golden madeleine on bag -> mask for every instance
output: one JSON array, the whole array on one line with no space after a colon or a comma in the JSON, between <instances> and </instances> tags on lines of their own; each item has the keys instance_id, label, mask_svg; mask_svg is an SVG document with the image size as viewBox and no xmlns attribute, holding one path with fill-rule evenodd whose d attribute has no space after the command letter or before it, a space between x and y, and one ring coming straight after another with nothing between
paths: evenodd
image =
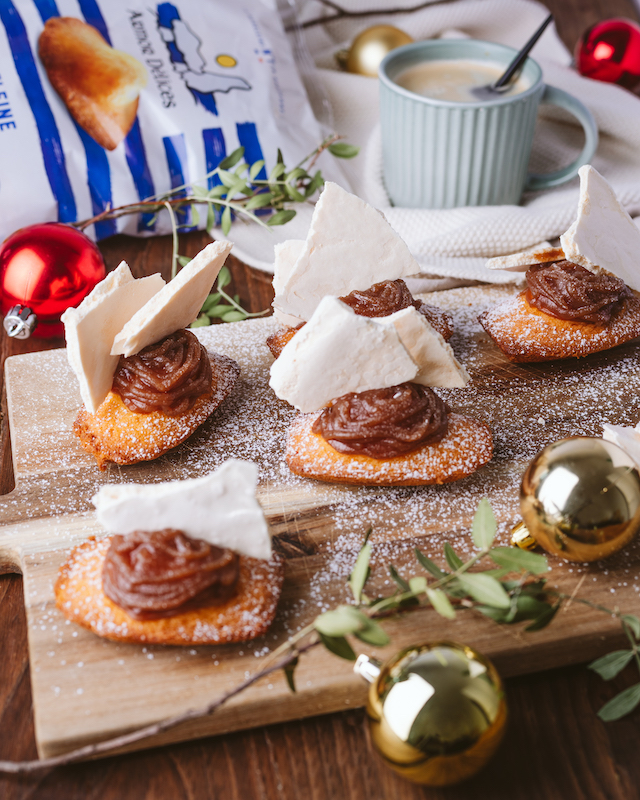
<instances>
[{"instance_id":1,"label":"golden madeleine on bag","mask_svg":"<svg viewBox=\"0 0 640 800\"><path fill-rule=\"evenodd\" d=\"M39 39L39 55L51 83L78 124L99 144L106 149L113 150L126 137L136 118L139 94L147 82L147 74L143 65L131 55L111 47L96 28L78 19L70 17L54 17L47 21Z\"/></svg>"}]
</instances>

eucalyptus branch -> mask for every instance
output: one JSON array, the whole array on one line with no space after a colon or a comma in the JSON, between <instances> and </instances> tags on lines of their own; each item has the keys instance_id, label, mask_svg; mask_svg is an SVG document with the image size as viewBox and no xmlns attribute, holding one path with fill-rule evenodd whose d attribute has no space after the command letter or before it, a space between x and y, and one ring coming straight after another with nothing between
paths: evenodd
<instances>
[{"instance_id":1,"label":"eucalyptus branch","mask_svg":"<svg viewBox=\"0 0 640 800\"><path fill-rule=\"evenodd\" d=\"M475 555L461 566L441 579L429 584L428 588L432 590L440 589L458 578L465 573L472 567L489 554L490 550L487 548L482 550ZM375 616L378 611L383 609L388 606L427 593L408 591L401 594L393 596L389 598L384 598L368 608L371 616Z\"/></svg>"},{"instance_id":2,"label":"eucalyptus branch","mask_svg":"<svg viewBox=\"0 0 640 800\"><path fill-rule=\"evenodd\" d=\"M343 138L335 133L333 135L326 137L320 145L310 154L307 157L297 164L297 168L301 168L308 160L307 170L309 173L322 153Z\"/></svg>"},{"instance_id":3,"label":"eucalyptus branch","mask_svg":"<svg viewBox=\"0 0 640 800\"><path fill-rule=\"evenodd\" d=\"M244 318L254 318L263 316L269 313L269 308L259 312L247 312L236 300L226 293L222 287L218 286L217 290L223 299L231 306L244 316Z\"/></svg>"},{"instance_id":4,"label":"eucalyptus branch","mask_svg":"<svg viewBox=\"0 0 640 800\"><path fill-rule=\"evenodd\" d=\"M224 287L232 280L228 267L223 266L219 274L215 292L209 294L205 300L199 315L195 322L191 324L192 328L210 325L212 320L218 318L225 322L240 321L249 318L259 317L269 313L269 308L259 312L248 312L240 305L238 295L234 298L224 291ZM191 259L178 255L178 260L184 267Z\"/></svg>"},{"instance_id":5,"label":"eucalyptus branch","mask_svg":"<svg viewBox=\"0 0 640 800\"><path fill-rule=\"evenodd\" d=\"M309 171L323 152L328 151L338 158L352 158L358 154L359 148L339 141L342 137L332 133L291 170L287 170L279 149L276 164L266 179L257 177L266 167L262 158L250 165L244 161L244 148L238 148L200 180L179 186L166 193L160 193L139 202L108 209L89 219L72 224L81 230L99 221L118 218L131 214L161 212L164 208L169 214L172 236L171 278L175 278L179 263L182 267L191 260L178 254L178 224L175 213L183 209L192 208L195 221L198 204L207 207L206 229L210 232L219 224L224 235L229 235L234 213L237 217L247 219L265 228L285 224L297 214L290 206L296 203L308 203L325 182L320 170L311 175ZM223 269L215 291L208 296L193 327L209 325L216 318L225 322L238 321L265 314L269 311L248 312L240 304L238 296L232 297L224 291L224 286L231 281L229 273ZM267 221L261 218L260 213L269 214ZM212 188L204 188L203 183L214 184Z\"/></svg>"},{"instance_id":6,"label":"eucalyptus branch","mask_svg":"<svg viewBox=\"0 0 640 800\"><path fill-rule=\"evenodd\" d=\"M198 196L193 194L181 196L177 198L167 194L157 198L137 202L133 204L127 204L106 210L95 216L83 221L70 224L82 231L96 222L111 219L115 219L139 213L157 212L165 208L178 210L198 205L227 207L232 211L247 218L265 228L271 227L249 210L245 209L245 204L241 201L228 200L222 197L214 199ZM268 181L261 182L256 182L256 185L263 186ZM258 193L255 192L246 199L250 199ZM180 190L175 188L174 192Z\"/></svg>"}]
</instances>

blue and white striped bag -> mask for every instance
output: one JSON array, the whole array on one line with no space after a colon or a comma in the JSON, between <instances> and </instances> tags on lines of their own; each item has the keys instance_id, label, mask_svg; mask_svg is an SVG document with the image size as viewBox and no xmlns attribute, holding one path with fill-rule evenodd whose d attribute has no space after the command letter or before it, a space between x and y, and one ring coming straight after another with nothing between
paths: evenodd
<instances>
[{"instance_id":1,"label":"blue and white striped bag","mask_svg":"<svg viewBox=\"0 0 640 800\"><path fill-rule=\"evenodd\" d=\"M274 0L179 0L145 3L134 0L0 0L0 241L20 227L40 221L72 222L91 218L108 208L133 203L201 178L217 166L224 156L243 145L247 162L266 159L266 174L276 161L277 148L281 149L287 164L296 164L316 147L323 135L309 105ZM96 28L109 45L134 57L147 71L147 82L140 94L136 118L123 140L112 151L104 148L76 122L52 84L38 54L38 41L47 20L53 17L74 17ZM121 232L145 235L169 232L169 216L140 215L100 221L86 231L99 239ZM191 220L184 215L180 222L188 228Z\"/></svg>"}]
</instances>

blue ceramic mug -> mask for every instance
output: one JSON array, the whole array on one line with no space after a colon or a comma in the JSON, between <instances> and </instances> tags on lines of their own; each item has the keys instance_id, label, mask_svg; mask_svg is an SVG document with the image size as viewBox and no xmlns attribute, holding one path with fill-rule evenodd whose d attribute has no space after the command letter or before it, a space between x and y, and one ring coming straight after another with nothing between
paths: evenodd
<instances>
[{"instance_id":1,"label":"blue ceramic mug","mask_svg":"<svg viewBox=\"0 0 640 800\"><path fill-rule=\"evenodd\" d=\"M581 102L563 90L544 85L541 67L529 57L520 76L526 88L515 95L500 95L476 102L458 102L419 95L400 86L395 80L406 70L429 60L445 60L485 62L505 69L517 51L503 45L475 40L452 40L423 41L403 46L389 53L380 65L380 112L385 186L392 202L396 206L418 208L450 208L464 206L518 204L524 190L540 190L559 185L574 177L580 167L591 160L598 144L598 131L592 115ZM527 173L539 103L557 104L576 117L584 129L585 145L577 159L562 169L545 175Z\"/></svg>"}]
</instances>

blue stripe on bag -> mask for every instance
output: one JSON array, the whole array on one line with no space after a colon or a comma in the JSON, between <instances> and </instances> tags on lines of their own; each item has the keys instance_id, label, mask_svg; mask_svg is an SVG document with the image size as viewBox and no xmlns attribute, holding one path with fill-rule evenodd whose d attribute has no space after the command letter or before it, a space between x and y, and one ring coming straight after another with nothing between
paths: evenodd
<instances>
[{"instance_id":1,"label":"blue stripe on bag","mask_svg":"<svg viewBox=\"0 0 640 800\"><path fill-rule=\"evenodd\" d=\"M169 170L172 190L189 183L187 151L183 133L171 136L163 137L163 141ZM179 226L179 230L184 233L195 229L189 225L191 219L190 208L175 212ZM184 189L174 194L174 197L183 197L187 195Z\"/></svg>"},{"instance_id":2,"label":"blue stripe on bag","mask_svg":"<svg viewBox=\"0 0 640 800\"><path fill-rule=\"evenodd\" d=\"M113 206L110 169L107 156L103 148L88 134L81 127L76 126L86 152L88 180L93 212L94 216ZM116 219L98 221L94 225L96 239L101 240L117 233Z\"/></svg>"},{"instance_id":3,"label":"blue stripe on bag","mask_svg":"<svg viewBox=\"0 0 640 800\"><path fill-rule=\"evenodd\" d=\"M72 119L86 152L87 174L87 179L92 205L92 212L94 216L99 214L112 206L111 176L108 159L105 150ZM35 4L44 23L50 18L60 16L55 0L35 0ZM116 220L104 220L94 224L96 237L98 240L106 238L117 233Z\"/></svg>"},{"instance_id":4,"label":"blue stripe on bag","mask_svg":"<svg viewBox=\"0 0 640 800\"><path fill-rule=\"evenodd\" d=\"M140 128L139 120L137 117L125 141L125 156L140 200L148 199L155 194L155 188L146 157L146 153ZM138 225L138 231L151 231L155 230L154 214L141 213Z\"/></svg>"},{"instance_id":5,"label":"blue stripe on bag","mask_svg":"<svg viewBox=\"0 0 640 800\"><path fill-rule=\"evenodd\" d=\"M105 21L95 0L78 0L78 4L86 22L96 28L110 45L112 44Z\"/></svg>"},{"instance_id":6,"label":"blue stripe on bag","mask_svg":"<svg viewBox=\"0 0 640 800\"><path fill-rule=\"evenodd\" d=\"M202 134L205 148L206 168L208 173L217 168L220 163L226 156L226 145L222 129L217 128L211 129L203 129ZM214 175L208 177L208 188L211 189L215 186L222 184L218 175Z\"/></svg>"},{"instance_id":7,"label":"blue stripe on bag","mask_svg":"<svg viewBox=\"0 0 640 800\"><path fill-rule=\"evenodd\" d=\"M52 191L58 206L58 221L65 222L76 221L77 213L74 196L66 168L65 158L60 139L58 128L44 93L23 22L10 0L0 0L0 18L5 28L11 49L17 72L30 105L39 134L45 169Z\"/></svg>"},{"instance_id":8,"label":"blue stripe on bag","mask_svg":"<svg viewBox=\"0 0 640 800\"><path fill-rule=\"evenodd\" d=\"M246 163L250 165L264 158L263 153L258 137L256 125L252 122L246 122L244 123L237 123L236 127L240 144L245 148L244 156ZM267 174L264 166L257 175L256 178L260 180L267 180Z\"/></svg>"},{"instance_id":9,"label":"blue stripe on bag","mask_svg":"<svg viewBox=\"0 0 640 800\"><path fill-rule=\"evenodd\" d=\"M178 10L172 3L166 2L157 5L157 12L158 24L163 27L172 28L172 20L179 20L180 16Z\"/></svg>"},{"instance_id":10,"label":"blue stripe on bag","mask_svg":"<svg viewBox=\"0 0 640 800\"><path fill-rule=\"evenodd\" d=\"M167 2L158 4L156 9L157 15L158 25L172 31L172 24L173 20L179 20L180 16L178 10L170 3ZM175 42L170 42L164 41L169 51L170 58L173 63L185 63L184 55L177 49Z\"/></svg>"},{"instance_id":11,"label":"blue stripe on bag","mask_svg":"<svg viewBox=\"0 0 640 800\"><path fill-rule=\"evenodd\" d=\"M146 158L146 153L137 116L135 122L125 140L125 156L140 200L147 199L155 194L155 188L149 167ZM109 44L112 44L106 23L95 0L78 0L81 11L86 21L98 30ZM155 230L154 214L139 214L138 231L151 231Z\"/></svg>"},{"instance_id":12,"label":"blue stripe on bag","mask_svg":"<svg viewBox=\"0 0 640 800\"><path fill-rule=\"evenodd\" d=\"M239 142L245 148L244 157L246 163L250 165L260 160L264 159L263 152L259 140L255 123L252 122L236 123ZM258 216L269 216L272 212L269 208L256 209L254 213ZM264 166L255 177L258 180L267 180L267 173Z\"/></svg>"},{"instance_id":13,"label":"blue stripe on bag","mask_svg":"<svg viewBox=\"0 0 640 800\"><path fill-rule=\"evenodd\" d=\"M171 3L165 2L157 5L157 13L158 25L165 28L171 32L173 29L173 21L182 19L176 7ZM197 103L199 103L207 110L214 115L218 116L217 106L214 98L213 93L203 93L188 86L188 88ZM165 41L172 63L185 63L184 55L179 51L174 41Z\"/></svg>"},{"instance_id":14,"label":"blue stripe on bag","mask_svg":"<svg viewBox=\"0 0 640 800\"><path fill-rule=\"evenodd\" d=\"M206 110L215 115L218 116L217 105L213 93L206 94L192 88L191 87L187 87L196 101L196 103L200 103Z\"/></svg>"},{"instance_id":15,"label":"blue stripe on bag","mask_svg":"<svg viewBox=\"0 0 640 800\"><path fill-rule=\"evenodd\" d=\"M50 18L60 16L59 11L54 0L33 0L44 23Z\"/></svg>"},{"instance_id":16,"label":"blue stripe on bag","mask_svg":"<svg viewBox=\"0 0 640 800\"><path fill-rule=\"evenodd\" d=\"M217 168L220 163L226 156L226 145L222 129L217 128L211 129L204 129L202 133L205 151L206 167L208 173ZM208 176L208 188L209 190L222 183L218 175ZM215 224L219 226L221 218L221 211L215 211Z\"/></svg>"}]
</instances>

